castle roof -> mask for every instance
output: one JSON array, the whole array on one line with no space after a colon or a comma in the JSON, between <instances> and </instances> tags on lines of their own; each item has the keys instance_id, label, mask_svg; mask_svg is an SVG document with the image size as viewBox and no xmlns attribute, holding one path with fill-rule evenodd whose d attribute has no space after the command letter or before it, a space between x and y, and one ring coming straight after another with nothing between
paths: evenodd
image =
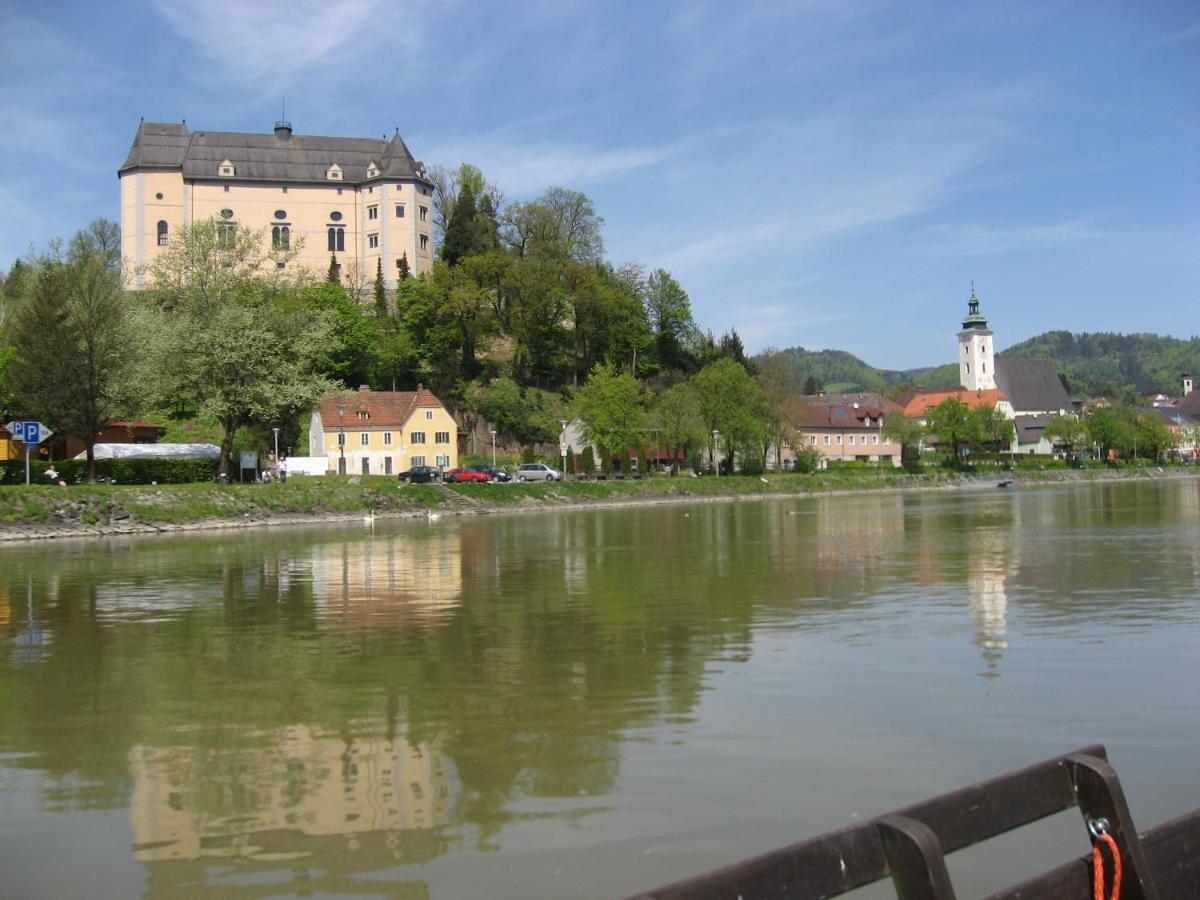
<instances>
[{"instance_id":1,"label":"castle roof","mask_svg":"<svg viewBox=\"0 0 1200 900\"><path fill-rule=\"evenodd\" d=\"M1016 412L1023 413L1054 412L1071 409L1071 401L1059 378L1053 362L1045 359L1015 359L998 356L995 360L995 379L998 387L1007 396Z\"/></svg>"},{"instance_id":2,"label":"castle roof","mask_svg":"<svg viewBox=\"0 0 1200 900\"><path fill-rule=\"evenodd\" d=\"M180 169L185 178L243 181L296 182L330 183L328 173L331 166L339 166L342 175L338 182L354 185L377 179L413 179L428 183L423 164L415 160L397 132L390 140L292 134L290 126L266 134L213 131L188 131L186 124L141 122L127 157L118 174L142 168L165 168ZM218 173L219 165L226 161L233 165L236 174L222 178ZM367 175L373 163L375 174Z\"/></svg>"}]
</instances>

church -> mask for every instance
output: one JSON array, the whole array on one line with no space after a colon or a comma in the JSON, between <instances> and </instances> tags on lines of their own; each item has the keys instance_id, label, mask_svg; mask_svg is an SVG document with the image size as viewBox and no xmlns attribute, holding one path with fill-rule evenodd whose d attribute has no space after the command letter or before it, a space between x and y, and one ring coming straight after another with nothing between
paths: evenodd
<instances>
[{"instance_id":1,"label":"church","mask_svg":"<svg viewBox=\"0 0 1200 900\"><path fill-rule=\"evenodd\" d=\"M133 274L131 287L145 287L147 267L183 227L211 217L230 226L245 226L263 233L264 248L298 251L288 266L303 266L317 276L326 274L334 257L344 282L373 283L380 268L390 289L405 271L415 276L433 269L433 186L422 163L414 159L398 132L392 138L351 138L294 134L289 121L277 121L271 134L189 130L186 123L141 122L120 170L122 258Z\"/></svg>"},{"instance_id":2,"label":"church","mask_svg":"<svg viewBox=\"0 0 1200 900\"><path fill-rule=\"evenodd\" d=\"M1043 359L996 358L994 352L994 334L980 308L980 303L973 288L968 303L968 311L958 335L958 357L960 389L956 391L920 391L905 401L905 415L923 420L929 409L949 397L955 397L973 409L983 405L995 406L1013 421L1017 433L1012 452L1050 454L1053 446L1044 436L1045 425L1053 418L1073 411L1073 406L1052 361Z\"/></svg>"}]
</instances>

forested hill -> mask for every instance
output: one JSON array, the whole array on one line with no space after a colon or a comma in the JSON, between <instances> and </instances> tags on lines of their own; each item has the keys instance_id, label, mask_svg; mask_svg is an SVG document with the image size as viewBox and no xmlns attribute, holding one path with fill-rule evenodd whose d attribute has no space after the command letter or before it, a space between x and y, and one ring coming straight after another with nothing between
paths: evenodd
<instances>
[{"instance_id":1,"label":"forested hill","mask_svg":"<svg viewBox=\"0 0 1200 900\"><path fill-rule=\"evenodd\" d=\"M1074 396L1116 395L1128 391L1143 395L1161 391L1173 395L1179 393L1181 372L1200 375L1200 336L1188 340L1151 334L1075 333L1053 330L1007 348L1000 355L1015 358L1043 358L1053 360ZM836 350L810 351L800 347L777 351L795 370L795 384L824 391L882 391L906 385L946 389L958 384L958 367L952 364L906 370L877 369L848 352Z\"/></svg>"}]
</instances>

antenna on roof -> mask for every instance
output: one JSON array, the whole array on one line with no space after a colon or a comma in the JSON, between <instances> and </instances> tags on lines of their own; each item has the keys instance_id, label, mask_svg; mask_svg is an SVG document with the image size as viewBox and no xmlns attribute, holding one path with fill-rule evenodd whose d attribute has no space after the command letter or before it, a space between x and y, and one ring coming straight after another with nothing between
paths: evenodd
<instances>
[{"instance_id":1,"label":"antenna on roof","mask_svg":"<svg viewBox=\"0 0 1200 900\"><path fill-rule=\"evenodd\" d=\"M281 100L281 119L275 123L274 132L277 139L282 140L287 140L291 138L292 134L292 127L290 122L286 118L286 99L284 96Z\"/></svg>"}]
</instances>

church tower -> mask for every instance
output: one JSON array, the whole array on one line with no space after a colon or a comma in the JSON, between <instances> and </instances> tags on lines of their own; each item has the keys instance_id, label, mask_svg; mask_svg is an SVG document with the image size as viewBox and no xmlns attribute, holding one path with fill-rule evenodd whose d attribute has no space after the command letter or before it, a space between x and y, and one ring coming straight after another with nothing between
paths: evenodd
<instances>
[{"instance_id":1,"label":"church tower","mask_svg":"<svg viewBox=\"0 0 1200 900\"><path fill-rule=\"evenodd\" d=\"M963 322L963 330L958 333L960 376L960 383L963 388L974 391L981 390L991 390L996 388L992 338L993 332L989 330L986 318L980 313L980 302L976 296L972 285L968 314Z\"/></svg>"}]
</instances>

